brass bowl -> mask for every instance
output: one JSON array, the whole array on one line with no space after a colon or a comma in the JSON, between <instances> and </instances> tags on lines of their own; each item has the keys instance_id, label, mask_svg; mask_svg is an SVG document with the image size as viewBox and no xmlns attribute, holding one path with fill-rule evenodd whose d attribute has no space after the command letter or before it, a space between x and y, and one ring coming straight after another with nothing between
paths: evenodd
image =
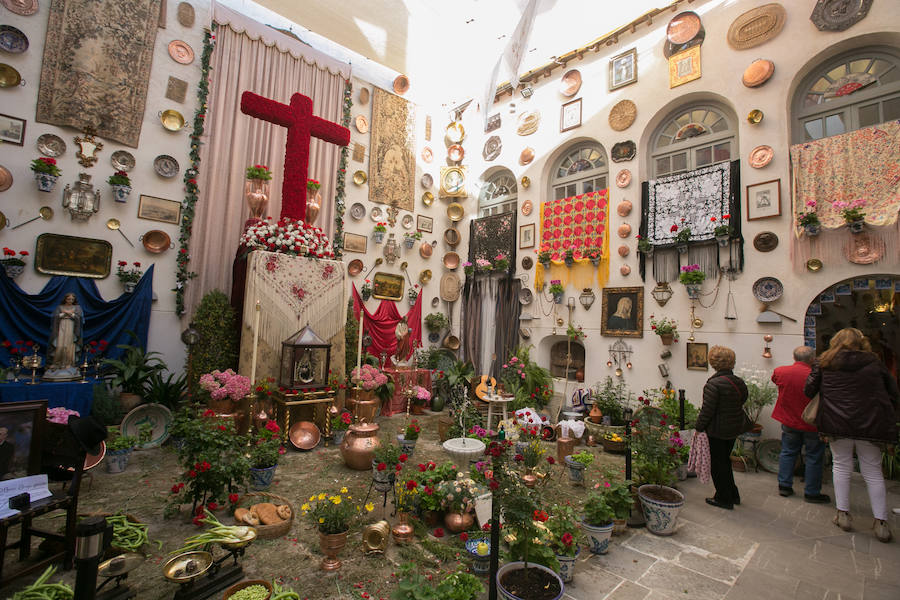
<instances>
[{"instance_id":1,"label":"brass bowl","mask_svg":"<svg viewBox=\"0 0 900 600\"><path fill-rule=\"evenodd\" d=\"M149 252L156 254L158 254L170 249L171 244L171 240L168 234L161 230L152 230L147 232L142 236L141 241L145 249Z\"/></svg>"},{"instance_id":2,"label":"brass bowl","mask_svg":"<svg viewBox=\"0 0 900 600\"><path fill-rule=\"evenodd\" d=\"M297 449L306 451L315 448L318 444L321 438L321 433L315 423L304 421L300 421L291 426L288 436L291 443Z\"/></svg>"},{"instance_id":3,"label":"brass bowl","mask_svg":"<svg viewBox=\"0 0 900 600\"><path fill-rule=\"evenodd\" d=\"M353 176L353 180L354 184L359 186L365 184L367 180L367 176L365 172L361 170L357 170Z\"/></svg>"},{"instance_id":4,"label":"brass bowl","mask_svg":"<svg viewBox=\"0 0 900 600\"><path fill-rule=\"evenodd\" d=\"M173 557L164 563L163 568L163 573L165 577L171 581L178 583L185 583L203 574L209 569L212 564L213 560L211 553L204 551L193 551L180 554Z\"/></svg>"},{"instance_id":5,"label":"brass bowl","mask_svg":"<svg viewBox=\"0 0 900 600\"><path fill-rule=\"evenodd\" d=\"M812 258L807 261L806 266L807 270L813 272L817 272L823 268L823 263L820 259Z\"/></svg>"},{"instance_id":6,"label":"brass bowl","mask_svg":"<svg viewBox=\"0 0 900 600\"><path fill-rule=\"evenodd\" d=\"M422 196L422 203L427 207L431 206L434 201L434 194L430 191L425 191Z\"/></svg>"},{"instance_id":7,"label":"brass bowl","mask_svg":"<svg viewBox=\"0 0 900 600\"><path fill-rule=\"evenodd\" d=\"M446 138L453 144L458 144L462 142L465 137L465 129L460 121L453 121L446 127L445 132Z\"/></svg>"},{"instance_id":8,"label":"brass bowl","mask_svg":"<svg viewBox=\"0 0 900 600\"><path fill-rule=\"evenodd\" d=\"M164 128L169 131L175 132L181 130L185 124L185 120L182 114L176 110L172 109L168 109L159 114L160 120Z\"/></svg>"},{"instance_id":9,"label":"brass bowl","mask_svg":"<svg viewBox=\"0 0 900 600\"><path fill-rule=\"evenodd\" d=\"M432 278L432 271L429 269L425 269L420 273L419 277L419 281L423 286L427 284Z\"/></svg>"},{"instance_id":10,"label":"brass bowl","mask_svg":"<svg viewBox=\"0 0 900 600\"><path fill-rule=\"evenodd\" d=\"M252 586L261 586L267 589L267 595L261 600L268 600L271 596L273 592L271 584L264 580L246 580L237 583L228 588L224 593L223 600L228 600L239 591Z\"/></svg>"},{"instance_id":11,"label":"brass bowl","mask_svg":"<svg viewBox=\"0 0 900 600\"><path fill-rule=\"evenodd\" d=\"M446 348L455 351L459 349L460 345L460 341L458 337L452 334L445 337L442 344Z\"/></svg>"},{"instance_id":12,"label":"brass bowl","mask_svg":"<svg viewBox=\"0 0 900 600\"><path fill-rule=\"evenodd\" d=\"M456 222L461 221L464 214L464 208L461 204L457 202L453 202L448 206L447 210L447 214L449 218L452 222Z\"/></svg>"},{"instance_id":13,"label":"brass bowl","mask_svg":"<svg viewBox=\"0 0 900 600\"><path fill-rule=\"evenodd\" d=\"M761 110L755 109L749 112L746 120L751 124L758 124L764 119L764 114Z\"/></svg>"},{"instance_id":14,"label":"brass bowl","mask_svg":"<svg viewBox=\"0 0 900 600\"><path fill-rule=\"evenodd\" d=\"M22 84L22 79L20 73L13 67L5 63L0 63L0 88L10 87L14 87Z\"/></svg>"},{"instance_id":15,"label":"brass bowl","mask_svg":"<svg viewBox=\"0 0 900 600\"><path fill-rule=\"evenodd\" d=\"M222 548L230 550L246 547L256 539L258 534L256 529L252 527L248 527L247 535L241 540L237 542L227 543L223 542L219 544Z\"/></svg>"}]
</instances>

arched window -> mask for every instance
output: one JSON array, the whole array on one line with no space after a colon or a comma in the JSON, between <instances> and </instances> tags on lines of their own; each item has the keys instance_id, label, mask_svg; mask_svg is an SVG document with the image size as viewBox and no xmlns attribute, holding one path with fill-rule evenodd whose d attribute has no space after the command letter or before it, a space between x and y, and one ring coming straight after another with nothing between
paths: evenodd
<instances>
[{"instance_id":1,"label":"arched window","mask_svg":"<svg viewBox=\"0 0 900 600\"><path fill-rule=\"evenodd\" d=\"M517 195L517 188L515 176L508 170L502 169L487 179L481 189L479 196L479 217L483 217L508 212L516 211Z\"/></svg>"},{"instance_id":2,"label":"arched window","mask_svg":"<svg viewBox=\"0 0 900 600\"><path fill-rule=\"evenodd\" d=\"M687 107L680 107L669 117L665 119L654 135L653 140L650 165L653 176L657 177L679 173L720 162L731 160L737 151L736 140L736 127L724 110L713 105L704 104Z\"/></svg>"},{"instance_id":3,"label":"arched window","mask_svg":"<svg viewBox=\"0 0 900 600\"><path fill-rule=\"evenodd\" d=\"M560 199L608 188L608 175L609 169L605 150L601 145L595 142L584 142L575 146L563 155L555 167L551 177L552 199Z\"/></svg>"},{"instance_id":4,"label":"arched window","mask_svg":"<svg viewBox=\"0 0 900 600\"><path fill-rule=\"evenodd\" d=\"M798 143L836 135L900 118L900 54L894 49L880 47L859 49L836 56L817 68L801 82L794 97L793 108L793 142Z\"/></svg>"}]
</instances>

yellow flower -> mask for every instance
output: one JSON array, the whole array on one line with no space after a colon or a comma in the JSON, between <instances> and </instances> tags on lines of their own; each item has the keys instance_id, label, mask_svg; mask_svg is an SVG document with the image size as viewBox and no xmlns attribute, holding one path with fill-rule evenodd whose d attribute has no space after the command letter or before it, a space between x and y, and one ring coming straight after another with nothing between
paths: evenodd
<instances>
[{"instance_id":1,"label":"yellow flower","mask_svg":"<svg viewBox=\"0 0 900 600\"><path fill-rule=\"evenodd\" d=\"M341 502L342 501L340 496L334 496L336 497L332 497L331 500L335 505L339 505Z\"/></svg>"},{"instance_id":2,"label":"yellow flower","mask_svg":"<svg viewBox=\"0 0 900 600\"><path fill-rule=\"evenodd\" d=\"M324 523L324 518L320 517L318 520L318 521L320 524Z\"/></svg>"},{"instance_id":3,"label":"yellow flower","mask_svg":"<svg viewBox=\"0 0 900 600\"><path fill-rule=\"evenodd\" d=\"M323 501L321 500L325 500L327 496L326 493L323 492L318 495L318 500Z\"/></svg>"},{"instance_id":4,"label":"yellow flower","mask_svg":"<svg viewBox=\"0 0 900 600\"><path fill-rule=\"evenodd\" d=\"M310 507L309 503L305 503L301 506L301 510L306 511L307 511L311 508Z\"/></svg>"},{"instance_id":5,"label":"yellow flower","mask_svg":"<svg viewBox=\"0 0 900 600\"><path fill-rule=\"evenodd\" d=\"M374 509L374 504L370 502L370 503L365 504L365 508L367 512L372 512Z\"/></svg>"},{"instance_id":6,"label":"yellow flower","mask_svg":"<svg viewBox=\"0 0 900 600\"><path fill-rule=\"evenodd\" d=\"M348 488L347 487L343 487L340 489L340 493L345 494L348 492Z\"/></svg>"},{"instance_id":7,"label":"yellow flower","mask_svg":"<svg viewBox=\"0 0 900 600\"><path fill-rule=\"evenodd\" d=\"M313 495L309 497L309 500L310 502L315 501L316 497L317 496Z\"/></svg>"}]
</instances>

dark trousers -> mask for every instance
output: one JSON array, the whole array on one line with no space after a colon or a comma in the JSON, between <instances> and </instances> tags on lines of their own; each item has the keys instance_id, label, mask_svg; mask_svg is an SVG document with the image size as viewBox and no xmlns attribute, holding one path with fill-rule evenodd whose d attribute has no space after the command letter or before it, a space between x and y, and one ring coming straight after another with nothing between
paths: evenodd
<instances>
[{"instance_id":1,"label":"dark trousers","mask_svg":"<svg viewBox=\"0 0 900 600\"><path fill-rule=\"evenodd\" d=\"M739 493L734 481L730 455L734 445L735 439L722 439L709 436L711 476L716 490L715 498L718 502L726 504L733 504L740 499Z\"/></svg>"}]
</instances>

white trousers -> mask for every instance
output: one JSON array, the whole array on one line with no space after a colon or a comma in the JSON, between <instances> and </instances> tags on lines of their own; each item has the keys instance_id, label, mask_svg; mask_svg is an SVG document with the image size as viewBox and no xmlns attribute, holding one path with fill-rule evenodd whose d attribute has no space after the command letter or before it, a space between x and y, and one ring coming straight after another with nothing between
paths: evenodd
<instances>
[{"instance_id":1,"label":"white trousers","mask_svg":"<svg viewBox=\"0 0 900 600\"><path fill-rule=\"evenodd\" d=\"M854 468L853 457L855 448L859 463L860 471L866 483L873 515L877 519L883 520L887 519L886 499L886 490L881 466L882 460L882 451L875 444L863 440L848 438L842 438L829 442L833 458L833 482L836 506L838 510L849 512L850 508L850 479Z\"/></svg>"}]
</instances>

